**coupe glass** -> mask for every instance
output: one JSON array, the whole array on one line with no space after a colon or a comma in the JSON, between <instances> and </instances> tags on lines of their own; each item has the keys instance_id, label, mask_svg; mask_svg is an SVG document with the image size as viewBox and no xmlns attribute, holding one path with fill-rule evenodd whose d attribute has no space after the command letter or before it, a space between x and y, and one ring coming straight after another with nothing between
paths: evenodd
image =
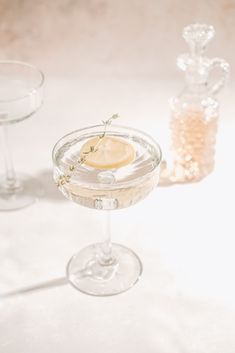
<instances>
[{"instance_id":1,"label":"coupe glass","mask_svg":"<svg viewBox=\"0 0 235 353\"><path fill-rule=\"evenodd\" d=\"M142 265L138 256L131 250L121 245L111 243L110 226L110 211L128 207L143 199L154 189L158 182L161 157L161 150L158 144L148 135L140 131L126 127L114 125L108 125L106 132L106 136L123 140L132 145L136 152L134 160L126 166L107 170L99 169L83 164L76 164L80 157L81 147L90 139L103 134L104 126L98 125L75 131L61 138L55 146L53 151L54 179L63 195L69 199L83 206L106 211L107 222L105 238L102 243L93 244L83 249L72 257L67 266L67 276L71 284L77 289L87 294L99 296L107 296L120 293L129 289L137 282L142 272Z\"/></svg>"},{"instance_id":2,"label":"coupe glass","mask_svg":"<svg viewBox=\"0 0 235 353\"><path fill-rule=\"evenodd\" d=\"M26 175L15 173L9 147L7 129L9 125L23 120L29 117L39 109L42 103L43 95L42 89L44 80L44 74L35 67L27 63L12 61L0 61L0 121L2 149L4 157L6 171L5 176L0 177L0 210L4 211L17 209L25 207L33 203L36 197L41 194L41 186Z\"/></svg>"}]
</instances>

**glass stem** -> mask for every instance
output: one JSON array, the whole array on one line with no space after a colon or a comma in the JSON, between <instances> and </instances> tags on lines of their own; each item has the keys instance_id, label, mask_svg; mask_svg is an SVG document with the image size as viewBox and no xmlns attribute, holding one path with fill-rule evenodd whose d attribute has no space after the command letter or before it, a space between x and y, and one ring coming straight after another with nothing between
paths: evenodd
<instances>
[{"instance_id":1,"label":"glass stem","mask_svg":"<svg viewBox=\"0 0 235 353\"><path fill-rule=\"evenodd\" d=\"M102 244L101 248L102 252L101 259L102 263L106 265L109 265L113 263L112 249L111 236L111 228L110 215L110 211L108 210L104 212L106 212L106 217L105 234L105 238L103 243Z\"/></svg>"},{"instance_id":2,"label":"glass stem","mask_svg":"<svg viewBox=\"0 0 235 353\"><path fill-rule=\"evenodd\" d=\"M6 188L7 188L11 189L15 187L16 183L16 178L12 160L11 154L9 146L8 133L8 129L6 124L3 124L1 127L1 131L2 139L1 137L2 143L3 155L4 157L6 174Z\"/></svg>"}]
</instances>

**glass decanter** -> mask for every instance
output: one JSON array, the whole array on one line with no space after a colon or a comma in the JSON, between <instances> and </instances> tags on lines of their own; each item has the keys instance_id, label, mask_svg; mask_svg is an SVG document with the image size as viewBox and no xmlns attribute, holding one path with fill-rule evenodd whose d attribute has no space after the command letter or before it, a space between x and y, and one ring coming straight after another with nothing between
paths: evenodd
<instances>
[{"instance_id":1,"label":"glass decanter","mask_svg":"<svg viewBox=\"0 0 235 353\"><path fill-rule=\"evenodd\" d=\"M183 37L189 46L190 50L190 54L184 54L179 56L177 62L178 67L185 72L186 87L178 97L174 97L171 101L171 120L170 124L171 134L171 147L173 155L172 169L164 167L162 174L162 184L167 181L170 183L199 181L213 171L214 163L217 124L219 115L219 105L218 101L215 97L224 85L229 72L229 66L227 62L222 59L216 58L210 59L203 55L207 44L214 35L215 32L212 26L201 24L193 24L184 28L183 33ZM210 79L214 72L215 79Z\"/></svg>"}]
</instances>

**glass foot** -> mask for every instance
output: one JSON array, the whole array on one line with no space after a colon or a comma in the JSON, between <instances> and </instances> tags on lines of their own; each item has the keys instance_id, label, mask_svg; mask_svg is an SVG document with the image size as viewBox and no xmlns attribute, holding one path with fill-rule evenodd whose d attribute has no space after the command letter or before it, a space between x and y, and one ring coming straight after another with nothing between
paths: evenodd
<instances>
[{"instance_id":1,"label":"glass foot","mask_svg":"<svg viewBox=\"0 0 235 353\"><path fill-rule=\"evenodd\" d=\"M131 250L123 246L116 244L112 244L112 249L113 259L111 263L105 264L101 261L100 253L101 251L102 243L98 243L89 246L83 249L72 257L67 266L67 276L71 284L77 289L84 293L96 296L109 296L121 293L131 288L138 280L142 272L142 263L136 254Z\"/></svg>"},{"instance_id":2,"label":"glass foot","mask_svg":"<svg viewBox=\"0 0 235 353\"><path fill-rule=\"evenodd\" d=\"M16 175L16 181L14 185L10 186L6 183L5 177L1 176L0 179L0 211L10 211L20 209L28 206L34 203L38 198L43 196L43 188L41 184L36 180L27 175L21 174Z\"/></svg>"}]
</instances>

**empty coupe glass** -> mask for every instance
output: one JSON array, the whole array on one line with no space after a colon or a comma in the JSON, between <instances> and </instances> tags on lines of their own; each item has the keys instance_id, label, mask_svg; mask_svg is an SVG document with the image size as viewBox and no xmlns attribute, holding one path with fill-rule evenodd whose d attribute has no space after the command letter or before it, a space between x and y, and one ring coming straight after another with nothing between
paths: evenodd
<instances>
[{"instance_id":1,"label":"empty coupe glass","mask_svg":"<svg viewBox=\"0 0 235 353\"><path fill-rule=\"evenodd\" d=\"M5 175L0 177L0 210L4 211L13 210L25 207L33 203L37 197L41 194L41 185L26 175L22 174L15 174L9 147L7 130L9 125L23 120L29 117L39 109L42 103L43 97L43 89L44 77L43 73L33 66L27 63L12 61L0 61L0 122L2 149L4 157L6 170Z\"/></svg>"}]
</instances>

